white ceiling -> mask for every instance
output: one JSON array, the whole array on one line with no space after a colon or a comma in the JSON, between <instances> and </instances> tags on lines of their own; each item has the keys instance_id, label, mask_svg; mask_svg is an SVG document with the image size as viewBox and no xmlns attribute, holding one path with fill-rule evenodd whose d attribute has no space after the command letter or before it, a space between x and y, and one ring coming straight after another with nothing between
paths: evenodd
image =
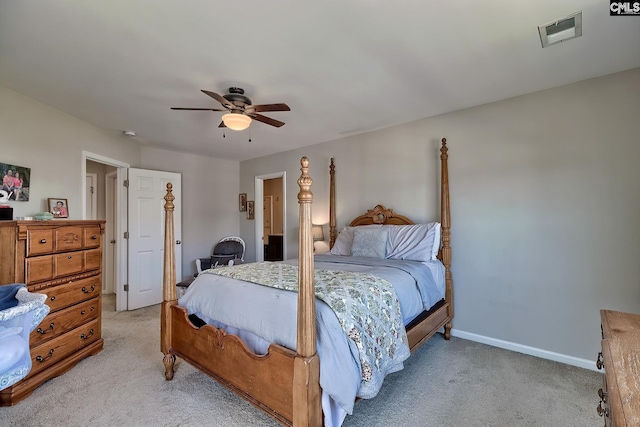
<instances>
[{"instance_id":1,"label":"white ceiling","mask_svg":"<svg viewBox=\"0 0 640 427\"><path fill-rule=\"evenodd\" d=\"M123 130L134 130L141 144L235 160L243 160L361 133L640 66L640 16L609 16L608 0L486 0L482 1L406 0L327 0L314 2L297 0L119 0L97 1L75 0L0 0L0 84L120 136ZM279 129L255 121L247 131L237 132L219 130L221 112L173 111L169 107L221 107L199 90L204 89L224 94L230 86L243 87L254 104L287 103L293 111L263 114L287 123ZM583 11L583 36L542 50L537 27L578 11Z\"/></svg>"}]
</instances>

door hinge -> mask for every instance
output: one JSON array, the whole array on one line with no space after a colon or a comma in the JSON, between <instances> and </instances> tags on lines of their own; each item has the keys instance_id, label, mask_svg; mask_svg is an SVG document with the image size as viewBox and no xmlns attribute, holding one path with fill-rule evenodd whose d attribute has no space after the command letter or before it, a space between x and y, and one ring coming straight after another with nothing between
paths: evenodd
<instances>
[{"instance_id":1,"label":"door hinge","mask_svg":"<svg viewBox=\"0 0 640 427\"><path fill-rule=\"evenodd\" d=\"M128 232L124 232L124 238L127 239L129 238L129 232L127 231Z\"/></svg>"},{"instance_id":2,"label":"door hinge","mask_svg":"<svg viewBox=\"0 0 640 427\"><path fill-rule=\"evenodd\" d=\"M127 179L128 180L124 180L123 183L124 187L127 187L128 189L129 185L129 180Z\"/></svg>"},{"instance_id":3,"label":"door hinge","mask_svg":"<svg viewBox=\"0 0 640 427\"><path fill-rule=\"evenodd\" d=\"M129 291L129 286L128 284L124 284L124 291L127 292Z\"/></svg>"}]
</instances>

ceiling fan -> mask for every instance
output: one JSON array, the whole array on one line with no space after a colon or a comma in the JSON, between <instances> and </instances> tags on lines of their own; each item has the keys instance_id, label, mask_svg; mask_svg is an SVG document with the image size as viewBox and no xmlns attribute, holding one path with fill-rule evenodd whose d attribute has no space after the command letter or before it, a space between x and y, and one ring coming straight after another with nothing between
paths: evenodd
<instances>
[{"instance_id":1,"label":"ceiling fan","mask_svg":"<svg viewBox=\"0 0 640 427\"><path fill-rule=\"evenodd\" d=\"M265 112L290 111L290 107L286 104L282 103L257 105L253 105L251 99L244 95L244 89L236 87L231 87L228 94L222 96L214 92L202 90L202 92L219 102L225 109L172 107L172 110L224 111L229 111L222 116L222 121L218 127L226 127L233 130L244 130L250 126L252 119L276 127L282 127L285 123L263 115L258 113Z\"/></svg>"}]
</instances>

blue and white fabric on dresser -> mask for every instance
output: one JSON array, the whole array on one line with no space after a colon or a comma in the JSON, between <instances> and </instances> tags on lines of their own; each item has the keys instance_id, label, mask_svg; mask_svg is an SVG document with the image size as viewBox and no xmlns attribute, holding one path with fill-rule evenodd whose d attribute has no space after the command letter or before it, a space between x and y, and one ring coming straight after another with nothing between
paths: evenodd
<instances>
[{"instance_id":1,"label":"blue and white fabric on dresser","mask_svg":"<svg viewBox=\"0 0 640 427\"><path fill-rule=\"evenodd\" d=\"M0 390L7 388L27 376L32 366L29 348L29 335L33 331L49 312L49 307L45 305L46 295L28 292L26 286L22 284L0 285Z\"/></svg>"}]
</instances>

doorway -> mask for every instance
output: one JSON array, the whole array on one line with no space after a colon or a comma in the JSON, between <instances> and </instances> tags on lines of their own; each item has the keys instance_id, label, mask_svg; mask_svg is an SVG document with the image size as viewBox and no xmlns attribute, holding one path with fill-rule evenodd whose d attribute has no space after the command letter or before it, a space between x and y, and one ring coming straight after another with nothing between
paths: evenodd
<instances>
[{"instance_id":1,"label":"doorway","mask_svg":"<svg viewBox=\"0 0 640 427\"><path fill-rule=\"evenodd\" d=\"M256 261L273 261L286 259L286 171L271 174L258 176L255 179L255 230L256 252Z\"/></svg>"},{"instance_id":2,"label":"doorway","mask_svg":"<svg viewBox=\"0 0 640 427\"><path fill-rule=\"evenodd\" d=\"M87 203L92 203L88 194L86 177L88 173L96 173L98 182L97 203L97 218L106 220L103 250L103 301L115 302L115 306L107 306L103 308L119 311L128 310L161 302L162 298L161 278L162 268L156 269L156 265L161 265L163 244L158 242L163 239L164 213L156 207L162 206L166 182L174 183L174 195L179 196L181 187L181 175L177 173L137 169L130 168L129 164L84 151L81 170L84 196L82 201L83 219L88 219ZM181 253L180 204L176 202L176 207L174 211L176 240L176 274L181 278ZM145 251L147 263L152 274L141 274L144 263L140 256L132 263L128 257L140 254L140 243L154 240L153 248L147 247ZM146 192L145 197L133 203L127 200L132 194ZM125 181L133 176L135 186L127 191ZM146 217L149 221L142 221L141 216ZM141 299L141 294L149 298ZM125 292L125 283L129 290Z\"/></svg>"},{"instance_id":3,"label":"doorway","mask_svg":"<svg viewBox=\"0 0 640 427\"><path fill-rule=\"evenodd\" d=\"M282 261L284 257L283 239L284 241L283 224L283 177L267 179L263 180L263 233L265 245L264 250L265 261Z\"/></svg>"}]
</instances>

